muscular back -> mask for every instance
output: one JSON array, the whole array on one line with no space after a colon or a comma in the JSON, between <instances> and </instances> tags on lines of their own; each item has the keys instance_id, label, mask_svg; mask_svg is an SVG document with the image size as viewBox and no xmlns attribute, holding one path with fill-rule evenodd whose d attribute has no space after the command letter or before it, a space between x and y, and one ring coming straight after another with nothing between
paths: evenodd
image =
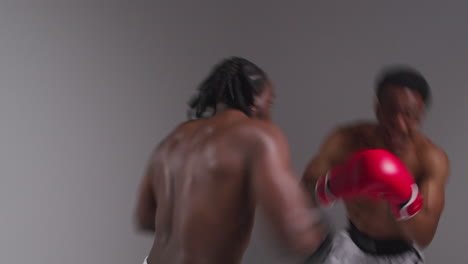
<instances>
[{"instance_id":1,"label":"muscular back","mask_svg":"<svg viewBox=\"0 0 468 264\"><path fill-rule=\"evenodd\" d=\"M247 122L247 117L236 117L221 116L208 119L189 122L180 126L165 140L155 152L149 174L157 203L157 212L155 218L155 239L148 263L239 263L250 236L253 220L254 208L248 184L245 165L246 153L238 132L243 122Z\"/></svg>"}]
</instances>

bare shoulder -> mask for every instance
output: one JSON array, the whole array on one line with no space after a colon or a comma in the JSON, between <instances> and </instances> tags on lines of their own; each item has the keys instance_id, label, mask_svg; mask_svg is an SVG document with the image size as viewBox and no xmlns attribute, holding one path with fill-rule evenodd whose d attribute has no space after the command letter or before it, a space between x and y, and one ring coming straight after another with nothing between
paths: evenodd
<instances>
[{"instance_id":1,"label":"bare shoulder","mask_svg":"<svg viewBox=\"0 0 468 264\"><path fill-rule=\"evenodd\" d=\"M355 130L363 131L372 130L376 129L378 125L377 123L369 120L359 120L351 122L342 125L341 127L348 129Z\"/></svg>"},{"instance_id":2,"label":"bare shoulder","mask_svg":"<svg viewBox=\"0 0 468 264\"><path fill-rule=\"evenodd\" d=\"M177 140L183 138L184 135L187 130L192 126L196 124L198 122L195 120L190 120L185 122L178 124L175 128L168 132L168 134L163 138L159 142L156 146L153 151L153 157L155 157L166 149L168 145Z\"/></svg>"},{"instance_id":3,"label":"bare shoulder","mask_svg":"<svg viewBox=\"0 0 468 264\"><path fill-rule=\"evenodd\" d=\"M262 145L279 141L284 141L286 140L285 136L281 130L277 125L272 122L259 120L251 119L241 123L235 130L245 141L252 145L256 145L260 144Z\"/></svg>"},{"instance_id":4,"label":"bare shoulder","mask_svg":"<svg viewBox=\"0 0 468 264\"><path fill-rule=\"evenodd\" d=\"M449 163L449 159L447 153L443 149L428 138L424 136L423 137L419 143L419 152L423 155L421 155L426 161L439 163L444 165Z\"/></svg>"},{"instance_id":5,"label":"bare shoulder","mask_svg":"<svg viewBox=\"0 0 468 264\"><path fill-rule=\"evenodd\" d=\"M439 179L445 181L448 177L449 172L450 162L449 158L446 152L441 147L437 145L428 138L423 135L418 145L418 152L420 153L421 161L424 167L428 172L432 172L436 171L441 173L431 173L433 176L441 178Z\"/></svg>"},{"instance_id":6,"label":"bare shoulder","mask_svg":"<svg viewBox=\"0 0 468 264\"><path fill-rule=\"evenodd\" d=\"M378 130L378 125L376 122L368 121L354 121L356 122L349 123L343 126L342 127L343 130L347 132L350 136L355 137L362 137L363 135L368 136L370 136L375 135L377 128Z\"/></svg>"},{"instance_id":7,"label":"bare shoulder","mask_svg":"<svg viewBox=\"0 0 468 264\"><path fill-rule=\"evenodd\" d=\"M376 123L369 121L365 121L359 120L361 121L357 121L346 123L340 124L337 126L328 134L327 139L328 142L333 142L338 143L341 145L345 145L354 141L361 138L366 135L370 137L373 133L374 134L377 127Z\"/></svg>"}]
</instances>

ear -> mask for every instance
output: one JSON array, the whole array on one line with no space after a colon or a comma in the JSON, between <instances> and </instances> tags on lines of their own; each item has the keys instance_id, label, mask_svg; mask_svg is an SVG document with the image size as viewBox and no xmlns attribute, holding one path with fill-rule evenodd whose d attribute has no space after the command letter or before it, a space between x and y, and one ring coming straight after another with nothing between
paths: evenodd
<instances>
[{"instance_id":1,"label":"ear","mask_svg":"<svg viewBox=\"0 0 468 264\"><path fill-rule=\"evenodd\" d=\"M251 105L253 106L250 106L250 109L253 115L254 114L258 111L258 109L255 105Z\"/></svg>"}]
</instances>

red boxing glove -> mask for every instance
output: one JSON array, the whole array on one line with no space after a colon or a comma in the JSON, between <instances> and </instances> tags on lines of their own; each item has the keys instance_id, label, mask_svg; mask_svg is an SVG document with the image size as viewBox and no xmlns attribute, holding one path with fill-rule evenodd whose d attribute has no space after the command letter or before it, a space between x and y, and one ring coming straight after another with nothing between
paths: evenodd
<instances>
[{"instance_id":1,"label":"red boxing glove","mask_svg":"<svg viewBox=\"0 0 468 264\"><path fill-rule=\"evenodd\" d=\"M371 150L358 151L352 154L349 159L342 164L334 167L323 177L317 182L316 189L317 200L324 205L328 205L337 199L350 199L357 196L369 196L374 197L383 196L389 203L396 218L400 220L408 219L418 213L422 206L423 202L418 190L418 188L411 174L404 165L398 158L388 151L379 149Z\"/></svg>"}]
</instances>

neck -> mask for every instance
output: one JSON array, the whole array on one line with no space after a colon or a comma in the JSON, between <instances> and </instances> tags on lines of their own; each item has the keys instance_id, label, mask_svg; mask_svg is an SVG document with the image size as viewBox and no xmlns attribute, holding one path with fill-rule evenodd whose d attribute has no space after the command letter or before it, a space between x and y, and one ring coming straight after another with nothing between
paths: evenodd
<instances>
[{"instance_id":1,"label":"neck","mask_svg":"<svg viewBox=\"0 0 468 264\"><path fill-rule=\"evenodd\" d=\"M247 115L243 112L239 110L235 109L229 107L224 104L217 104L216 107L216 111L214 115L215 116L225 115L232 116L247 117Z\"/></svg>"},{"instance_id":2,"label":"neck","mask_svg":"<svg viewBox=\"0 0 468 264\"><path fill-rule=\"evenodd\" d=\"M398 156L402 156L405 152L406 153L409 148L411 148L412 142L411 138L409 138L403 142L399 143L401 144L396 144L392 142L391 141L388 134L385 131L381 126L379 126L378 131L379 134L382 139L385 148L393 153Z\"/></svg>"},{"instance_id":3,"label":"neck","mask_svg":"<svg viewBox=\"0 0 468 264\"><path fill-rule=\"evenodd\" d=\"M229 108L227 105L219 103L216 106L216 114L220 114L225 112L227 111L231 111L235 109Z\"/></svg>"}]
</instances>

